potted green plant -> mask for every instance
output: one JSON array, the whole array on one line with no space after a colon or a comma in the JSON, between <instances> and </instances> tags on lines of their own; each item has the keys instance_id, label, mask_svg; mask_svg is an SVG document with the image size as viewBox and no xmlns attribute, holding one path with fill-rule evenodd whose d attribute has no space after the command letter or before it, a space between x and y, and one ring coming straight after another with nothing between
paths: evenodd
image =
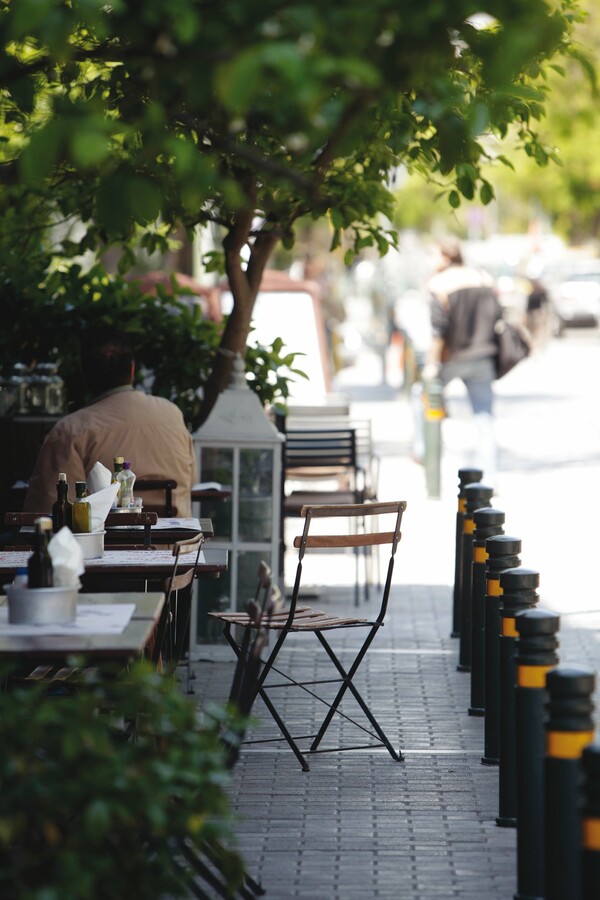
<instances>
[{"instance_id":1,"label":"potted green plant","mask_svg":"<svg viewBox=\"0 0 600 900\"><path fill-rule=\"evenodd\" d=\"M188 896L186 881L193 873L181 852L184 846L189 859L202 853L207 844L232 845L232 821L226 790L228 775L219 734L228 715L225 710L199 726L194 702L180 691L174 680L158 676L146 663L138 663L124 676L111 679L93 677L76 691L64 696L49 696L45 685L14 686L0 694L2 737L0 744L0 896L9 900L79 900L133 897L146 899ZM226 849L220 867L231 890L242 878L242 861L236 850Z\"/></svg>"}]
</instances>

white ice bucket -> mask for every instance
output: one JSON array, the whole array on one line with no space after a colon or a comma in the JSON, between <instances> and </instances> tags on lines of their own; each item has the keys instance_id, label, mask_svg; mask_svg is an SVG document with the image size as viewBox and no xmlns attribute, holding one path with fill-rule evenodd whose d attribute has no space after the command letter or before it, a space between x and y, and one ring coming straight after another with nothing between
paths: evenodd
<instances>
[{"instance_id":1,"label":"white ice bucket","mask_svg":"<svg viewBox=\"0 0 600 900\"><path fill-rule=\"evenodd\" d=\"M62 625L74 622L76 618L77 600L79 585L44 588L29 588L19 585L4 585L8 603L8 620L10 624L51 625Z\"/></svg>"}]
</instances>

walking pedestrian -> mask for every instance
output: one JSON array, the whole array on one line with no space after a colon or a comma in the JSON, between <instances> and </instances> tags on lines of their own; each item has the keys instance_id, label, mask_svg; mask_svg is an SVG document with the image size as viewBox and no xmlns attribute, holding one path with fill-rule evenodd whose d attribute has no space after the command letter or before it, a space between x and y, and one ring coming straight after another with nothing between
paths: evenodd
<instances>
[{"instance_id":1,"label":"walking pedestrian","mask_svg":"<svg viewBox=\"0 0 600 900\"><path fill-rule=\"evenodd\" d=\"M547 342L548 334L548 319L549 299L547 291L542 282L538 279L532 278L530 281L530 290L527 299L527 327L532 337L534 344L538 346L543 346Z\"/></svg>"},{"instance_id":2,"label":"walking pedestrian","mask_svg":"<svg viewBox=\"0 0 600 900\"><path fill-rule=\"evenodd\" d=\"M495 326L502 312L491 276L482 270L465 264L460 244L456 239L448 238L439 242L439 262L437 270L428 282L431 304L432 341L424 373L425 381L438 377L444 387L457 378L464 382L475 421L477 437L472 448L472 459L464 461L483 469L486 481L493 481L496 471L496 447L493 416L493 382L495 378L495 359L496 353Z\"/></svg>"}]
</instances>

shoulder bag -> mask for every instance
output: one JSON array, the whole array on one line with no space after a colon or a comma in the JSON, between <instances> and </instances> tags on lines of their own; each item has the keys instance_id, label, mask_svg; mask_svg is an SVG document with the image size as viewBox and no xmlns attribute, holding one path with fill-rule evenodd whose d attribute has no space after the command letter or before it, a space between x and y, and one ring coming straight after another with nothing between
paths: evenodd
<instances>
[{"instance_id":1,"label":"shoulder bag","mask_svg":"<svg viewBox=\"0 0 600 900\"><path fill-rule=\"evenodd\" d=\"M523 326L500 319L495 326L495 335L497 347L496 362L496 379L501 378L510 371L521 361L529 356L531 352L531 339L527 329Z\"/></svg>"}]
</instances>

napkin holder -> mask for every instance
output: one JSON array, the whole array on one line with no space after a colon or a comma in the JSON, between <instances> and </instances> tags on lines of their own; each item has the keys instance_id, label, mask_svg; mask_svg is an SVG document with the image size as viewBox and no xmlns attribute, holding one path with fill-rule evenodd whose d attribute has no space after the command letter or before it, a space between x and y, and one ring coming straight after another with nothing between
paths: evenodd
<instances>
[{"instance_id":1,"label":"napkin holder","mask_svg":"<svg viewBox=\"0 0 600 900\"><path fill-rule=\"evenodd\" d=\"M84 533L74 533L73 536L81 548L84 560L90 560L103 557L104 553L104 541L105 529Z\"/></svg>"}]
</instances>

